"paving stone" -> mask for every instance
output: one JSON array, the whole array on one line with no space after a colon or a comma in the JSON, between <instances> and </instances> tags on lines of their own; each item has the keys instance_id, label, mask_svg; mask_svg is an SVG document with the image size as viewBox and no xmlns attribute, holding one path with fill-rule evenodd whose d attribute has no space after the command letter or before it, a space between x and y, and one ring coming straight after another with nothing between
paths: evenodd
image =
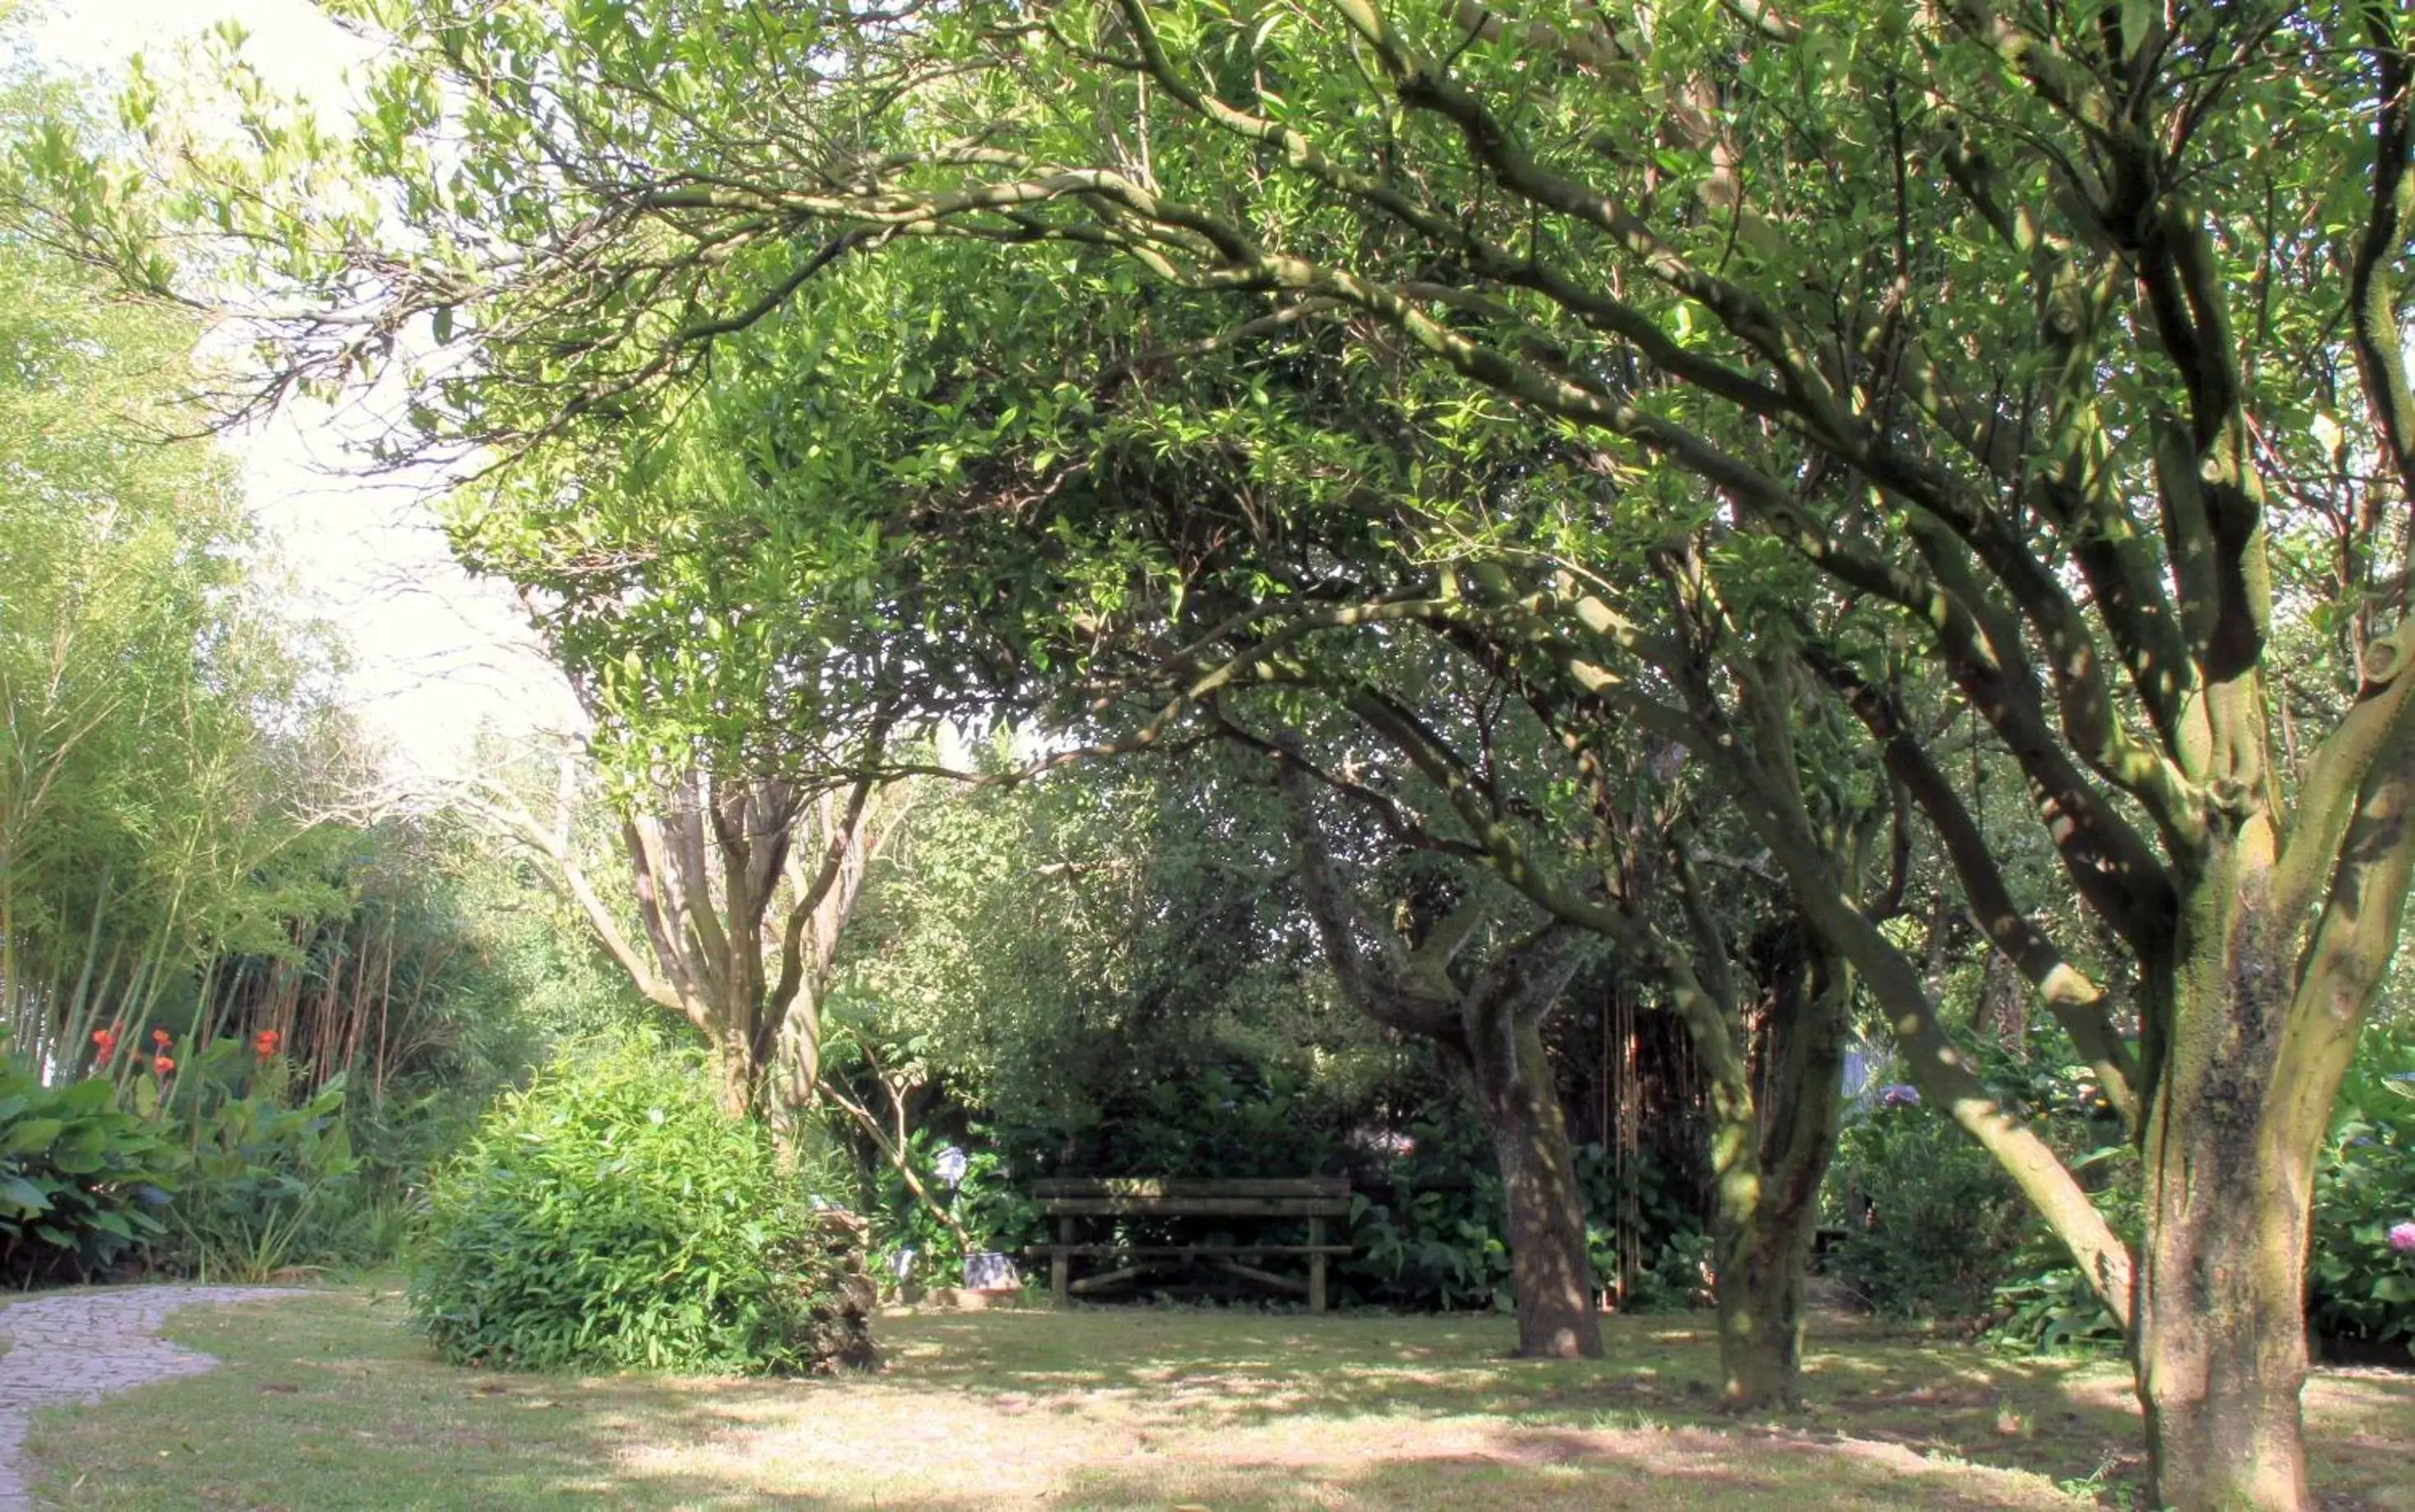
<instances>
[{"instance_id":1,"label":"paving stone","mask_svg":"<svg viewBox=\"0 0 2415 1512\"><path fill-rule=\"evenodd\" d=\"M0 1512L30 1512L34 1505L21 1453L30 1411L46 1405L98 1402L106 1394L206 1370L217 1365L214 1357L159 1340L156 1332L170 1315L185 1307L269 1300L308 1295L297 1289L220 1286L162 1285L99 1291L64 1291L0 1308L0 1337L9 1340L8 1352L0 1358Z\"/></svg>"}]
</instances>

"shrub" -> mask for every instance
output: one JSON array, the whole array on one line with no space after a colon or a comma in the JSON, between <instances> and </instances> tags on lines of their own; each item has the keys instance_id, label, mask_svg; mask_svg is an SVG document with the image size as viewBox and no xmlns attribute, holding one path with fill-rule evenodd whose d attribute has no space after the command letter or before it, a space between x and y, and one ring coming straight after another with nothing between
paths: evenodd
<instances>
[{"instance_id":1,"label":"shrub","mask_svg":"<svg viewBox=\"0 0 2415 1512\"><path fill-rule=\"evenodd\" d=\"M1577 1151L1576 1165L1588 1213L1588 1250L1596 1284L1615 1288L1621 1276L1618 1218L1624 1210L1636 1225L1631 1238L1640 1263L1617 1306L1628 1313L1671 1313L1707 1304L1712 1295L1709 1282L1712 1240L1697 1209L1698 1190L1686 1175L1670 1168L1647 1145L1621 1160L1598 1145L1587 1145Z\"/></svg>"},{"instance_id":2,"label":"shrub","mask_svg":"<svg viewBox=\"0 0 2415 1512\"><path fill-rule=\"evenodd\" d=\"M2125 1335L2063 1243L2040 1222L2032 1221L2026 1241L2009 1260L2005 1279L1995 1288L1995 1310L1985 1335L1989 1344L2028 1353L2119 1350ZM2090 1199L2118 1235L2135 1248L2144 1226L2137 1147L2124 1137L2079 1155L2067 1137L2060 1140L2067 1166L2088 1185ZM2074 1131L2074 1120L2065 1118L2048 1128L2065 1137ZM2088 1131L2102 1136L2109 1131L2090 1125Z\"/></svg>"},{"instance_id":3,"label":"shrub","mask_svg":"<svg viewBox=\"0 0 2415 1512\"><path fill-rule=\"evenodd\" d=\"M359 1257L352 1230L362 1209L358 1168L343 1116L344 1079L338 1074L292 1106L292 1068L272 1047L221 1039L190 1058L177 1100L189 1156L172 1211L176 1235L167 1261L174 1268L209 1279L257 1282L293 1269L317 1268Z\"/></svg>"},{"instance_id":4,"label":"shrub","mask_svg":"<svg viewBox=\"0 0 2415 1512\"><path fill-rule=\"evenodd\" d=\"M1360 1298L1393 1305L1505 1310L1512 1306L1506 1199L1483 1127L1472 1117L1462 1099L1452 1095L1409 1125L1404 1149L1387 1163L1381 1199L1371 1192L1354 1193L1349 1239L1357 1250L1340 1265L1340 1274Z\"/></svg>"},{"instance_id":5,"label":"shrub","mask_svg":"<svg viewBox=\"0 0 2415 1512\"><path fill-rule=\"evenodd\" d=\"M2370 1029L2343 1085L2323 1169L2317 1179L2307 1312L2316 1332L2325 1338L2397 1345L2415 1355L2415 1020L2403 1020Z\"/></svg>"},{"instance_id":6,"label":"shrub","mask_svg":"<svg viewBox=\"0 0 2415 1512\"><path fill-rule=\"evenodd\" d=\"M1844 1129L1831 1173L1830 1189L1844 1234L1827 1255L1825 1271L1875 1311L1901 1317L1975 1314L1985 1308L2027 1235L2029 1210L2009 1178L1990 1156L1942 1114L1917 1104L1880 1105Z\"/></svg>"},{"instance_id":7,"label":"shrub","mask_svg":"<svg viewBox=\"0 0 2415 1512\"><path fill-rule=\"evenodd\" d=\"M641 1033L568 1045L526 1090L502 1099L463 1149L436 1174L413 1246L412 1310L443 1355L458 1361L537 1369L629 1367L686 1371L792 1373L871 1362L860 1225L842 1216L819 1218L802 1201L760 1131L720 1112L700 1057Z\"/></svg>"},{"instance_id":8,"label":"shrub","mask_svg":"<svg viewBox=\"0 0 2415 1512\"><path fill-rule=\"evenodd\" d=\"M182 1151L166 1142L153 1123L121 1107L115 1085L101 1076L49 1088L14 1057L0 1058L0 1279L17 1288L41 1281L89 1280L137 1257L145 1244L164 1231L157 1210L168 1202ZM157 1086L147 1079L132 1084L157 1100Z\"/></svg>"},{"instance_id":9,"label":"shrub","mask_svg":"<svg viewBox=\"0 0 2415 1512\"><path fill-rule=\"evenodd\" d=\"M906 1153L926 1192L952 1214L975 1250L1016 1254L1047 1237L1047 1227L1039 1210L994 1150L955 1146L927 1130L917 1130L909 1136ZM871 1180L873 1252L878 1271L899 1286L950 1287L965 1284L965 1259L952 1234L923 1201L914 1197L895 1170L885 1162L874 1167Z\"/></svg>"}]
</instances>

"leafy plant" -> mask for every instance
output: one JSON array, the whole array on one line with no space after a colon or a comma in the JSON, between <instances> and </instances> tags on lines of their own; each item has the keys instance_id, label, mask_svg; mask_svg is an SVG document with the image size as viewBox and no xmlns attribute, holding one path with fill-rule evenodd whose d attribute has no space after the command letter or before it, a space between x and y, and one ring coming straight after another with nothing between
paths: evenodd
<instances>
[{"instance_id":1,"label":"leafy plant","mask_svg":"<svg viewBox=\"0 0 2415 1512\"><path fill-rule=\"evenodd\" d=\"M2016 1277L1997 1286L1992 1295L2000 1316L1986 1332L1988 1342L2038 1353L2118 1349L2122 1338L2118 1323L2082 1276L2052 1242L2043 1238L2023 1250L2029 1264L2015 1263Z\"/></svg>"},{"instance_id":2,"label":"leafy plant","mask_svg":"<svg viewBox=\"0 0 2415 1512\"><path fill-rule=\"evenodd\" d=\"M1485 1149L1483 1130L1452 1100L1408 1127L1406 1151L1392 1161L1388 1172L1389 1200L1355 1196L1350 1239L1358 1250L1341 1267L1342 1276L1379 1301L1451 1310L1508 1308L1511 1302L1504 1190Z\"/></svg>"},{"instance_id":3,"label":"leafy plant","mask_svg":"<svg viewBox=\"0 0 2415 1512\"><path fill-rule=\"evenodd\" d=\"M440 1350L452 1359L536 1369L631 1367L688 1371L796 1372L869 1361L855 1230L816 1218L758 1129L733 1119L717 1106L700 1056L649 1034L574 1041L523 1091L502 1099L465 1148L437 1174L414 1242L411 1307Z\"/></svg>"},{"instance_id":4,"label":"leafy plant","mask_svg":"<svg viewBox=\"0 0 2415 1512\"><path fill-rule=\"evenodd\" d=\"M1037 1206L1011 1177L1008 1166L994 1149L965 1149L926 1129L910 1134L907 1154L926 1191L953 1216L974 1247L1012 1254L1043 1236L1044 1229ZM964 1257L952 1235L924 1202L913 1196L892 1167L876 1166L873 1182L873 1250L876 1271L900 1284L908 1280L926 1286L954 1286L964 1282Z\"/></svg>"},{"instance_id":5,"label":"leafy plant","mask_svg":"<svg viewBox=\"0 0 2415 1512\"><path fill-rule=\"evenodd\" d=\"M291 1069L281 1056L222 1039L192 1057L184 1072L188 1167L172 1211L181 1266L207 1279L258 1281L298 1267L325 1265L344 1257L344 1227L354 1213L359 1167L342 1115L346 1085L339 1074L297 1105L289 1105Z\"/></svg>"},{"instance_id":6,"label":"leafy plant","mask_svg":"<svg viewBox=\"0 0 2415 1512\"><path fill-rule=\"evenodd\" d=\"M2415 1020L2402 1020L2369 1029L2345 1083L2315 1195L2312 1250L2308 1274L2308 1312L2316 1331L2322 1336L2379 1343L2397 1342L2415 1355Z\"/></svg>"},{"instance_id":7,"label":"leafy plant","mask_svg":"<svg viewBox=\"0 0 2415 1512\"><path fill-rule=\"evenodd\" d=\"M0 1058L0 1278L18 1287L44 1280L93 1279L131 1259L166 1228L157 1210L169 1201L181 1155L153 1124L122 1108L114 1084L98 1077L46 1088L27 1067L12 1056Z\"/></svg>"},{"instance_id":8,"label":"leafy plant","mask_svg":"<svg viewBox=\"0 0 2415 1512\"><path fill-rule=\"evenodd\" d=\"M1833 1208L1845 1232L1827 1258L1826 1271L1874 1310L1898 1316L1966 1315L1982 1311L2029 1233L2029 1211L2001 1167L1937 1112L1916 1104L1878 1107L1844 1130L1829 1181Z\"/></svg>"},{"instance_id":9,"label":"leafy plant","mask_svg":"<svg viewBox=\"0 0 2415 1512\"><path fill-rule=\"evenodd\" d=\"M1700 1194L1647 1149L1639 1149L1622 1163L1598 1144L1580 1149L1575 1165L1588 1212L1588 1250L1596 1279L1607 1287L1621 1274L1616 1215L1624 1208L1634 1216L1639 1254L1652 1257L1641 1265L1618 1305L1628 1312L1670 1312L1699 1306L1706 1299L1710 1240L1697 1205Z\"/></svg>"}]
</instances>

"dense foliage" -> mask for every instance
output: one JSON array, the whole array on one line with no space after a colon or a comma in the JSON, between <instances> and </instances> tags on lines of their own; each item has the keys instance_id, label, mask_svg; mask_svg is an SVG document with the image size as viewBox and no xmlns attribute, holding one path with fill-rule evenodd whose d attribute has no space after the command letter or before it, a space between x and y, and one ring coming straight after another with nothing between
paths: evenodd
<instances>
[{"instance_id":1,"label":"dense foliage","mask_svg":"<svg viewBox=\"0 0 2415 1512\"><path fill-rule=\"evenodd\" d=\"M2402 1015L2370 1029L2346 1081L2317 1189L2314 1250L2309 1264L2308 1308L2313 1325L2327 1338L2368 1343L2385 1352L2385 1357L2415 1356L2415 1016Z\"/></svg>"},{"instance_id":2,"label":"dense foliage","mask_svg":"<svg viewBox=\"0 0 2415 1512\"><path fill-rule=\"evenodd\" d=\"M254 565L261 552L225 465L206 444L164 444L163 436L196 426L200 412L180 398L192 323L112 302L93 277L33 247L8 243L0 258L0 1017L20 1054L70 1064L87 1053L91 1030L147 1020L217 952L274 951L339 905L309 855L311 812L335 801L349 755L344 717L326 701L324 650L310 628L283 621Z\"/></svg>"},{"instance_id":3,"label":"dense foliage","mask_svg":"<svg viewBox=\"0 0 2415 1512\"><path fill-rule=\"evenodd\" d=\"M118 1106L114 1086L98 1078L47 1087L14 1056L0 1057L0 1274L17 1285L107 1276L115 1265L168 1233L159 1208L169 1204L181 1154L170 1131Z\"/></svg>"},{"instance_id":4,"label":"dense foliage","mask_svg":"<svg viewBox=\"0 0 2415 1512\"><path fill-rule=\"evenodd\" d=\"M701 1057L647 1034L569 1043L526 1089L506 1095L433 1179L412 1250L412 1306L438 1347L453 1359L534 1369L623 1368L735 1372L799 1372L870 1363L853 1249L844 1229L836 1241L781 1167L762 1129L732 1118L716 1105Z\"/></svg>"},{"instance_id":5,"label":"dense foliage","mask_svg":"<svg viewBox=\"0 0 2415 1512\"><path fill-rule=\"evenodd\" d=\"M195 352L205 326L194 312L127 303L108 280L12 221L0 231L0 1029L8 1057L8 1280L106 1279L147 1271L258 1279L390 1259L400 1213L428 1161L552 1029L608 1002L589 973L532 934L528 883L442 816L396 812L376 799L379 756L338 697L342 657L333 632L288 613L278 542L255 525L200 394L217 375ZM76 110L66 91L11 69L0 85L0 129L21 142L42 109ZM0 197L21 192L10 157Z\"/></svg>"},{"instance_id":6,"label":"dense foliage","mask_svg":"<svg viewBox=\"0 0 2415 1512\"><path fill-rule=\"evenodd\" d=\"M1833 1175L1842 1235L1828 1254L1824 1270L1867 1308L1896 1316L1972 1316L1983 1310L2030 1227L2030 1216L1999 1168L1962 1138L1943 1116L1922 1106L1880 1106L1852 1123L1842 1135Z\"/></svg>"}]
</instances>

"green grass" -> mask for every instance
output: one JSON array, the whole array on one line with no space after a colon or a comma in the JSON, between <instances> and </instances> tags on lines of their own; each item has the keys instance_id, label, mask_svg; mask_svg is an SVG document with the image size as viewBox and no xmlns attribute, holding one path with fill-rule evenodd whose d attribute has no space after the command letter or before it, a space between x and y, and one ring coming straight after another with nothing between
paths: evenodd
<instances>
[{"instance_id":1,"label":"green grass","mask_svg":"<svg viewBox=\"0 0 2415 1512\"><path fill-rule=\"evenodd\" d=\"M881 1320L892 1365L880 1375L820 1383L501 1375L442 1367L410 1333L394 1294L341 1293L260 1307L185 1312L168 1332L225 1360L221 1370L38 1418L29 1447L54 1503L75 1508L987 1508L1446 1509L1544 1508L2066 1507L2088 1499L2062 1489L2092 1477L2113 1491L2137 1475L2138 1424L2118 1366L1997 1358L1954 1343L1841 1323L1814 1341L1807 1411L1777 1425L1736 1425L1711 1409L1716 1349L1698 1319L1614 1319L1604 1363L1509 1362L1506 1321L1131 1310L931 1314ZM2332 1505L2415 1509L2400 1484L2415 1432L2415 1378L2356 1371L2322 1376L2309 1391L2319 1489Z\"/></svg>"}]
</instances>

